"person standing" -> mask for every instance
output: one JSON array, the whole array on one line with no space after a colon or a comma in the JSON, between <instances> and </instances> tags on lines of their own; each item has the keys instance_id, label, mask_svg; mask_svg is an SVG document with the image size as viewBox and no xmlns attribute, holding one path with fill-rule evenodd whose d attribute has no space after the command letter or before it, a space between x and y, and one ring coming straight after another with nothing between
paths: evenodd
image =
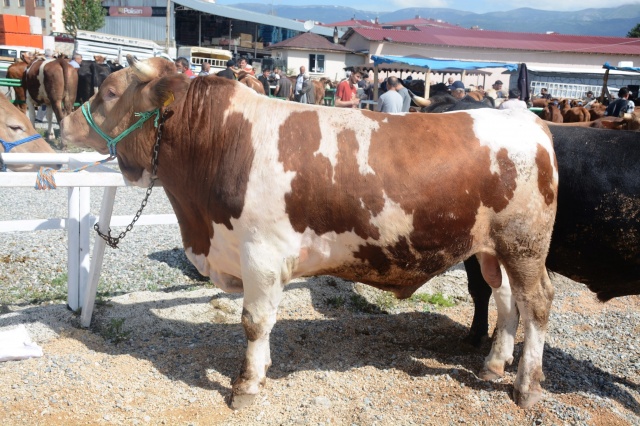
<instances>
[{"instance_id":1,"label":"person standing","mask_svg":"<svg viewBox=\"0 0 640 426\"><path fill-rule=\"evenodd\" d=\"M210 73L210 63L206 61L204 61L201 66L201 72L197 75L200 76L208 76Z\"/></svg>"},{"instance_id":2,"label":"person standing","mask_svg":"<svg viewBox=\"0 0 640 426\"><path fill-rule=\"evenodd\" d=\"M304 76L304 80L301 92L300 103L315 104L315 88L307 73Z\"/></svg>"},{"instance_id":3,"label":"person standing","mask_svg":"<svg viewBox=\"0 0 640 426\"><path fill-rule=\"evenodd\" d=\"M82 55L81 55L77 53L75 55L74 53L72 60L68 64L77 69L80 68L80 64L82 63Z\"/></svg>"},{"instance_id":4,"label":"person standing","mask_svg":"<svg viewBox=\"0 0 640 426\"><path fill-rule=\"evenodd\" d=\"M176 59L175 63L176 69L178 73L182 73L191 78L196 77L190 68L189 63L187 59L183 57L180 57Z\"/></svg>"},{"instance_id":5,"label":"person standing","mask_svg":"<svg viewBox=\"0 0 640 426\"><path fill-rule=\"evenodd\" d=\"M410 107L411 103L411 97L410 97L408 89L402 84L402 80L398 79L398 83L397 90L398 94L400 94L403 100L402 111L400 112L409 112Z\"/></svg>"},{"instance_id":6,"label":"person standing","mask_svg":"<svg viewBox=\"0 0 640 426\"><path fill-rule=\"evenodd\" d=\"M387 90L378 100L376 111L388 113L401 113L403 106L403 99L401 95L397 92L399 83L397 77L392 76L388 78L386 84Z\"/></svg>"},{"instance_id":7,"label":"person standing","mask_svg":"<svg viewBox=\"0 0 640 426\"><path fill-rule=\"evenodd\" d=\"M296 102L300 102L300 99L302 95L302 88L304 81L304 77L306 70L305 66L301 66L299 75L296 78L296 82L294 90L294 99Z\"/></svg>"},{"instance_id":8,"label":"person standing","mask_svg":"<svg viewBox=\"0 0 640 426\"><path fill-rule=\"evenodd\" d=\"M229 59L226 64L227 69L218 72L216 75L220 77L226 78L228 79L235 80L236 76L233 70L233 68L236 64L234 60L233 59Z\"/></svg>"},{"instance_id":9,"label":"person standing","mask_svg":"<svg viewBox=\"0 0 640 426\"><path fill-rule=\"evenodd\" d=\"M626 87L620 87L618 94L618 99L609 104L605 111L605 116L616 117L621 117L626 113L630 113L634 111L635 106L634 102L629 100L629 89Z\"/></svg>"},{"instance_id":10,"label":"person standing","mask_svg":"<svg viewBox=\"0 0 640 426\"><path fill-rule=\"evenodd\" d=\"M335 107L356 108L359 106L360 100L357 96L358 83L361 79L362 75L360 71L353 71L350 75L348 79L341 81L336 90Z\"/></svg>"},{"instance_id":11,"label":"person standing","mask_svg":"<svg viewBox=\"0 0 640 426\"><path fill-rule=\"evenodd\" d=\"M500 104L499 109L528 109L526 102L520 99L521 93L519 89L510 89L508 96L508 100L507 100Z\"/></svg>"},{"instance_id":12,"label":"person standing","mask_svg":"<svg viewBox=\"0 0 640 426\"><path fill-rule=\"evenodd\" d=\"M277 80L276 87L274 91L274 96L284 98L288 100L291 100L293 86L291 80L285 75L281 75L279 79Z\"/></svg>"},{"instance_id":13,"label":"person standing","mask_svg":"<svg viewBox=\"0 0 640 426\"><path fill-rule=\"evenodd\" d=\"M265 93L266 96L270 96L270 68L266 68L262 70L262 75L258 77L258 80L262 83Z\"/></svg>"}]
</instances>

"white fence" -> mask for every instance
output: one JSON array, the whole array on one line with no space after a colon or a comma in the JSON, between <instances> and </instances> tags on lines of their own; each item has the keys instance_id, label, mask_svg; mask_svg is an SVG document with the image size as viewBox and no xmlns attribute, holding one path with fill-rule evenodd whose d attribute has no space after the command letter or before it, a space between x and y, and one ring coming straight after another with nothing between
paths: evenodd
<instances>
[{"instance_id":1,"label":"white fence","mask_svg":"<svg viewBox=\"0 0 640 426\"><path fill-rule=\"evenodd\" d=\"M555 98L563 98L580 99L584 98L587 91L592 91L595 97L599 97L602 91L602 85L590 85L576 84L551 82L531 81L531 88L532 94L539 95L541 88L547 88L550 95ZM617 93L617 89L609 87L610 92Z\"/></svg>"},{"instance_id":2,"label":"white fence","mask_svg":"<svg viewBox=\"0 0 640 426\"><path fill-rule=\"evenodd\" d=\"M67 302L70 309L75 310L82 307L81 324L86 327L90 324L106 243L102 238L96 238L92 256L90 256L90 235L97 220L101 231L106 233L110 226L126 226L131 222L132 216L111 216L117 188L127 186L128 183L121 174L112 168L101 165L88 170L72 173L55 173L55 181L58 188L68 188L68 217L60 218L0 221L0 232L31 231L66 229L68 236L68 291ZM17 154L5 153L1 155L6 164L65 164L72 170L87 164L91 164L105 157L95 153L69 154ZM22 187L33 192L38 173L8 173L0 173L0 187ZM135 225L176 224L177 220L174 214L146 215L139 218ZM91 215L90 208L90 187L105 187L99 219Z\"/></svg>"}]
</instances>

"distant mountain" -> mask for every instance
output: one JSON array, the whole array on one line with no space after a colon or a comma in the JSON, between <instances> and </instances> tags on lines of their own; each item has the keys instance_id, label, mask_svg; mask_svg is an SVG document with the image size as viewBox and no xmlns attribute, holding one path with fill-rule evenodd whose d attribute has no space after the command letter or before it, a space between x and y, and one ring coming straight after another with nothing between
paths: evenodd
<instances>
[{"instance_id":1,"label":"distant mountain","mask_svg":"<svg viewBox=\"0 0 640 426\"><path fill-rule=\"evenodd\" d=\"M480 14L444 8L407 8L392 12L379 12L364 11L342 6L302 6L268 5L249 3L242 3L231 6L238 8L292 19L311 20L327 23L349 20L354 17L360 20L373 20L378 16L380 23L410 19L420 16L424 18L440 19L446 22L466 28L477 26L483 29L516 32L545 33L551 31L562 34L598 36L612 36L625 37L628 32L640 22L640 5L636 4L625 5L611 8L586 9L579 11L566 12L546 11L529 8L523 8L502 12L495 12Z\"/></svg>"}]
</instances>

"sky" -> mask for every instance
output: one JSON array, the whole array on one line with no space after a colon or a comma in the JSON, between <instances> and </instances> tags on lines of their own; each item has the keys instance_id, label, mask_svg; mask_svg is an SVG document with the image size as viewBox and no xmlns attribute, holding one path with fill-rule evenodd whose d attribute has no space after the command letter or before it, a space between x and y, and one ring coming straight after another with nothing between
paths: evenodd
<instances>
[{"instance_id":1,"label":"sky","mask_svg":"<svg viewBox=\"0 0 640 426\"><path fill-rule=\"evenodd\" d=\"M346 6L363 11L384 12L393 11L405 8L415 7L436 8L447 8L479 13L511 10L524 7L531 7L536 9L556 11L573 11L591 8L607 8L619 6L626 4L640 4L640 0L624 0L619 4L614 2L610 3L602 0L537 0L533 2L529 0L511 0L507 3L503 0L351 0L347 2L342 2L338 0L217 0L216 3L222 5L231 5L237 3L254 3L280 5L293 5L297 6L312 5L321 5L325 6L338 5Z\"/></svg>"}]
</instances>

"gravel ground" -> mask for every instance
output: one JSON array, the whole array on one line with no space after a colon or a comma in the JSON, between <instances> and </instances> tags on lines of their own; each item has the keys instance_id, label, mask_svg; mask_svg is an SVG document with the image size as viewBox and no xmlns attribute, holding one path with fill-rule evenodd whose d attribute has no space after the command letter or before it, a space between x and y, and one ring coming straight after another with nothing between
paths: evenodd
<instances>
[{"instance_id":1,"label":"gravel ground","mask_svg":"<svg viewBox=\"0 0 640 426\"><path fill-rule=\"evenodd\" d=\"M41 424L92 424L357 425L464 424L513 425L640 425L640 297L625 297L602 305L581 285L559 276L552 278L557 290L544 357L544 400L529 411L517 408L510 397L517 364L510 367L502 380L489 384L476 377L490 346L474 350L460 343L470 325L472 310L463 269L458 266L423 286L421 293L451 295L457 306L445 307L420 301L396 301L383 292L358 284L326 277L295 281L288 287L272 337L272 360L265 391L253 406L237 412L227 407L231 383L240 368L246 343L240 322L241 298L223 294L197 273L184 257L177 225L160 226L136 226L115 251L107 247L92 328L80 329L78 316L66 309L66 235L64 231L19 232L0 234L0 331L25 323L33 339L44 348L44 357L0 364L0 423L4 425ZM66 213L66 190L46 191L1 188L0 219L65 217ZM138 208L145 190L137 188L119 189L113 214L132 215ZM168 213L171 209L161 188L155 188L146 213ZM102 190L92 190L92 212L98 213ZM520 332L515 352L518 360L522 345ZM491 306L491 322L495 323L495 306Z\"/></svg>"}]
</instances>

